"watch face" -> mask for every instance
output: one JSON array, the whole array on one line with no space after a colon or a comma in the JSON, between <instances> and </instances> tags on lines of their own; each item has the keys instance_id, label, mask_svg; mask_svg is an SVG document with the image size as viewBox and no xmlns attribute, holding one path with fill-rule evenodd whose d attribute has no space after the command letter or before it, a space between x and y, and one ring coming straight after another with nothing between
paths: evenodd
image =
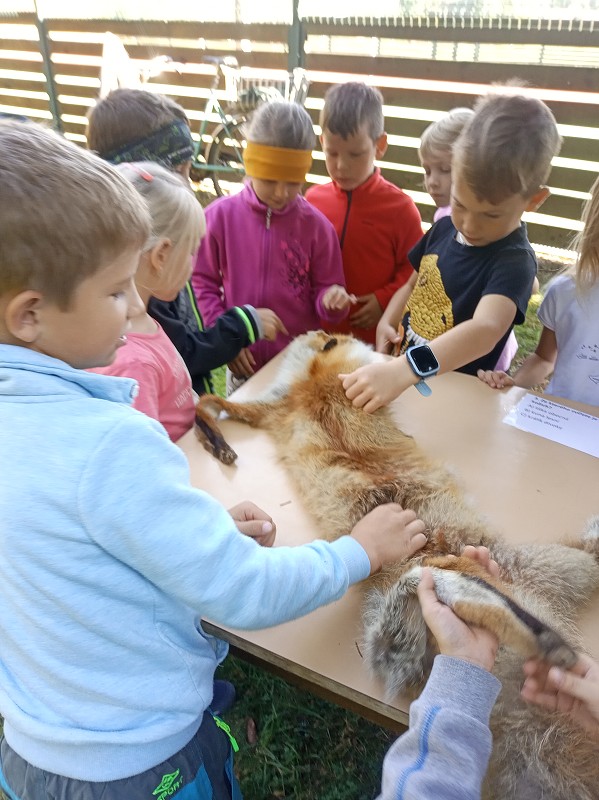
<instances>
[{"instance_id":1,"label":"watch face","mask_svg":"<svg viewBox=\"0 0 599 800\"><path fill-rule=\"evenodd\" d=\"M411 347L408 351L410 357L418 373L424 376L433 374L438 370L439 365L435 356L431 349L426 345Z\"/></svg>"}]
</instances>

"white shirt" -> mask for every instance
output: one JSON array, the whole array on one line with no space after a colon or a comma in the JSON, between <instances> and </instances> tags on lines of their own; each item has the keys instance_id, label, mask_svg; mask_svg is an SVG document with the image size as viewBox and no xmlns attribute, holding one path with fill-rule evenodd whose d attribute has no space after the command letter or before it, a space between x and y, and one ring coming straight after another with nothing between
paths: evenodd
<instances>
[{"instance_id":1,"label":"white shirt","mask_svg":"<svg viewBox=\"0 0 599 800\"><path fill-rule=\"evenodd\" d=\"M592 405L599 406L599 280L584 294L577 294L575 280L570 275L560 275L551 282L538 312L538 316L543 325L555 333L557 344L557 357L554 372L546 391L549 394Z\"/></svg>"}]
</instances>

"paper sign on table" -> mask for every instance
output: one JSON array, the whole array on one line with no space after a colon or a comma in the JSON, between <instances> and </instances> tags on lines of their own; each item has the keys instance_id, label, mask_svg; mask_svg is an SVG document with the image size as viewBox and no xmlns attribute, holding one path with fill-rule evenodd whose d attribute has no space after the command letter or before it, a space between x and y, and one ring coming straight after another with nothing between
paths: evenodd
<instances>
[{"instance_id":1,"label":"paper sign on table","mask_svg":"<svg viewBox=\"0 0 599 800\"><path fill-rule=\"evenodd\" d=\"M599 418L554 402L539 396L527 394L521 400L502 421L515 427L599 458Z\"/></svg>"}]
</instances>

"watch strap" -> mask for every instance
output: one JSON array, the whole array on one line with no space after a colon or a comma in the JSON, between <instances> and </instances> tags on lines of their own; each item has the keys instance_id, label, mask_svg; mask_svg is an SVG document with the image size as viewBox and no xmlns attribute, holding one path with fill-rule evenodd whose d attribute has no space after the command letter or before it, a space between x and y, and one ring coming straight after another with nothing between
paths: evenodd
<instances>
[{"instance_id":1,"label":"watch strap","mask_svg":"<svg viewBox=\"0 0 599 800\"><path fill-rule=\"evenodd\" d=\"M423 378L415 384L415 388L420 392L420 394L426 397L430 396L432 394L432 390L428 384L427 384Z\"/></svg>"}]
</instances>

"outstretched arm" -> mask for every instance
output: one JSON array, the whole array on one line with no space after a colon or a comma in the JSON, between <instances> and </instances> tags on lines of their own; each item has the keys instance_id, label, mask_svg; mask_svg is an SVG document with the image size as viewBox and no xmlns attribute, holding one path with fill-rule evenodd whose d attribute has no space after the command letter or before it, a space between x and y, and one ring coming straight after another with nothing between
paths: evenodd
<instances>
[{"instance_id":1,"label":"outstretched arm","mask_svg":"<svg viewBox=\"0 0 599 800\"><path fill-rule=\"evenodd\" d=\"M535 352L528 356L521 366L511 378L506 372L479 370L477 374L480 380L497 389L506 388L514 385L524 388L530 388L543 382L553 371L557 355L557 344L555 332L544 326Z\"/></svg>"},{"instance_id":2,"label":"outstretched arm","mask_svg":"<svg viewBox=\"0 0 599 800\"><path fill-rule=\"evenodd\" d=\"M513 301L503 295L486 295L479 302L472 319L463 322L433 340L430 344L440 366L439 374L457 369L490 352L509 328L515 316L516 307ZM384 364L371 364L361 367L349 374L340 375L346 395L355 406L371 413L390 402L419 380L410 368L405 355Z\"/></svg>"}]
</instances>

